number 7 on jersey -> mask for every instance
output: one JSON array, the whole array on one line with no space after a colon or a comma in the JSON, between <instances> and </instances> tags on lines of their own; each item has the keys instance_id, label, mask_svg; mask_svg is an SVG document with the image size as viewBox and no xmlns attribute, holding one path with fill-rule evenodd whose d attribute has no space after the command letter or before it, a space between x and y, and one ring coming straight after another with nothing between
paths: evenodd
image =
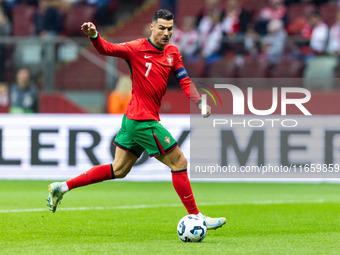
<instances>
[{"instance_id":1,"label":"number 7 on jersey","mask_svg":"<svg viewBox=\"0 0 340 255\"><path fill-rule=\"evenodd\" d=\"M145 65L147 68L148 66L147 72L146 70L145 76L148 77L150 71L152 66L152 63L148 63L148 61Z\"/></svg>"}]
</instances>

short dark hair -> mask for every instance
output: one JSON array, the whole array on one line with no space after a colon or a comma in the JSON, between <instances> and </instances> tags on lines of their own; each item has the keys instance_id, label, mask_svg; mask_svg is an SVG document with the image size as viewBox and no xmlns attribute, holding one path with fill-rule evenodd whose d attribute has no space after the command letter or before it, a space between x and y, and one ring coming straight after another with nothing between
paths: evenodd
<instances>
[{"instance_id":1,"label":"short dark hair","mask_svg":"<svg viewBox=\"0 0 340 255\"><path fill-rule=\"evenodd\" d=\"M152 18L152 22L157 22L158 18L163 19L170 21L168 20L172 20L174 19L174 15L169 11L165 9L159 9L159 10L155 12Z\"/></svg>"}]
</instances>

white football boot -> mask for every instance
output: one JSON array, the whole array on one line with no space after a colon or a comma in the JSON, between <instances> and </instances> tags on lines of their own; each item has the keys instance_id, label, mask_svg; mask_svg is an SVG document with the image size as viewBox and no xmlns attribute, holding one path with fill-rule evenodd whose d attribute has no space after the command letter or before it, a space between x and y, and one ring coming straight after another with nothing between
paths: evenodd
<instances>
[{"instance_id":1,"label":"white football boot","mask_svg":"<svg viewBox=\"0 0 340 255\"><path fill-rule=\"evenodd\" d=\"M226 223L226 219L225 217L213 218L206 216L200 213L196 215L198 216L205 220L207 227L208 230L213 229L217 230L216 229L221 227Z\"/></svg>"},{"instance_id":2,"label":"white football boot","mask_svg":"<svg viewBox=\"0 0 340 255\"><path fill-rule=\"evenodd\" d=\"M48 202L49 210L53 213L56 211L57 207L58 203L59 204L63 197L63 194L61 190L62 186L62 183L60 182L53 182L55 183L51 183L48 187L49 194L47 199L46 199Z\"/></svg>"}]
</instances>

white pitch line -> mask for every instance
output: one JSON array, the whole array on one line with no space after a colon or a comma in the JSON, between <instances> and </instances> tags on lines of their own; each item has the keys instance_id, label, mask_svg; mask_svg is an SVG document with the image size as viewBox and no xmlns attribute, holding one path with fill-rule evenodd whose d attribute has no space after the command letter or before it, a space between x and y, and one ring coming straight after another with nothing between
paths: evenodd
<instances>
[{"instance_id":1,"label":"white pitch line","mask_svg":"<svg viewBox=\"0 0 340 255\"><path fill-rule=\"evenodd\" d=\"M227 202L206 202L198 203L198 206L205 206L226 205L254 205L277 204L288 204L303 203L308 204L317 203L336 202L340 202L340 201L327 201L323 199L316 200L269 200L261 201L239 202L240 203L234 202L229 203ZM142 205L125 206L103 207L76 207L58 208L58 211L74 211L97 210L107 210L128 209L126 210L133 209L156 208L169 207L182 207L182 204L160 204L148 205L140 204ZM22 209L4 210L0 210L0 213L9 213L32 212L39 212L48 211L48 208L36 208L32 209Z\"/></svg>"}]
</instances>

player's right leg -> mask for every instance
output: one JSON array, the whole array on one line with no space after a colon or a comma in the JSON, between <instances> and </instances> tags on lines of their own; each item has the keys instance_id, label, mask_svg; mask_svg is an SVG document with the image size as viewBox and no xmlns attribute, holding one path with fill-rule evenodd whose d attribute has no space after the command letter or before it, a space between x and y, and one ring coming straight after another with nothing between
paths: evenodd
<instances>
[{"instance_id":1,"label":"player's right leg","mask_svg":"<svg viewBox=\"0 0 340 255\"><path fill-rule=\"evenodd\" d=\"M47 199L49 208L53 214L56 210L58 205L63 197L64 194L72 189L112 179L117 179L124 178L128 174L138 158L137 156L118 147L116 147L115 159L113 163L111 164L95 166L88 171L76 177L65 182L55 182L49 185L49 194Z\"/></svg>"},{"instance_id":2,"label":"player's right leg","mask_svg":"<svg viewBox=\"0 0 340 255\"><path fill-rule=\"evenodd\" d=\"M203 218L206 222L208 230L212 229L216 229L221 227L227 222L225 217L212 218L204 215L198 210L187 173L187 161L179 147L176 147L175 149L161 156L157 157L157 161L158 160L166 165L171 169L173 185L177 193L188 212L188 214L195 214Z\"/></svg>"}]
</instances>

